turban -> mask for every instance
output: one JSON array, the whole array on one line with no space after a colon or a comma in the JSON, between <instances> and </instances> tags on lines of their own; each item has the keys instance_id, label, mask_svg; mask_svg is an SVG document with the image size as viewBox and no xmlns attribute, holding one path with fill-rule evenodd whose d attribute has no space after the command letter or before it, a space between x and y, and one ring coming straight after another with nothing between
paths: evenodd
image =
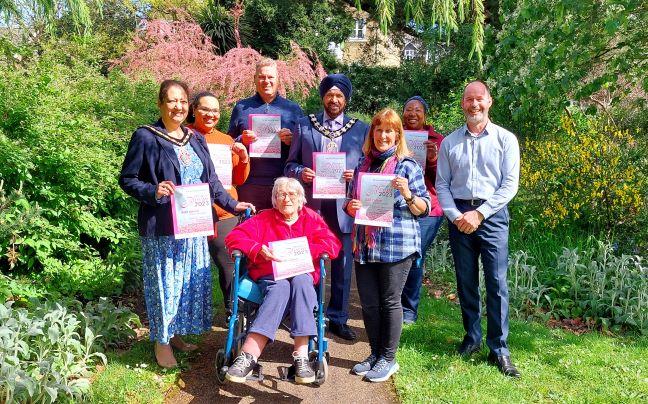
<instances>
[{"instance_id":1,"label":"turban","mask_svg":"<svg viewBox=\"0 0 648 404\"><path fill-rule=\"evenodd\" d=\"M319 91L321 98L333 87L337 87L344 95L347 103L348 103L351 97L352 91L352 85L350 80L343 74L330 74L322 80L320 84Z\"/></svg>"},{"instance_id":2,"label":"turban","mask_svg":"<svg viewBox=\"0 0 648 404\"><path fill-rule=\"evenodd\" d=\"M427 103L425 101L421 96L415 95L417 96L413 96L406 100L406 101L403 106L404 109L410 101L417 101L421 103L424 108L424 110L426 114L429 112L429 108Z\"/></svg>"}]
</instances>

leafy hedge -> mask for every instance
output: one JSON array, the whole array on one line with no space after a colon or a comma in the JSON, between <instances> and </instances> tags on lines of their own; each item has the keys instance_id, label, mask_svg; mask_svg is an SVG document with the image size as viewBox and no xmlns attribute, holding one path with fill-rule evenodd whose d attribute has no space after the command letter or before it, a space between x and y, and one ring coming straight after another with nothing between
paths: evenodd
<instances>
[{"instance_id":1,"label":"leafy hedge","mask_svg":"<svg viewBox=\"0 0 648 404\"><path fill-rule=\"evenodd\" d=\"M135 336L132 326L141 326L138 317L127 309L115 306L103 298L95 303L89 303L84 306L79 301L68 301L64 303L40 302L33 302L29 309L14 307L14 302L0 303L0 402L57 402L79 400L88 394L90 385L89 377L99 363L106 364L106 358L103 352L105 348Z\"/></svg>"},{"instance_id":2,"label":"leafy hedge","mask_svg":"<svg viewBox=\"0 0 648 404\"><path fill-rule=\"evenodd\" d=\"M82 296L88 299L121 293L125 280L135 279L139 271L139 242L135 228L134 203L118 188L117 178L130 135L136 126L154 120L157 115L155 106L156 84L151 81L134 82L115 72L105 78L90 55L91 46L63 42L50 44L33 64L7 70L0 78L0 158L0 177L3 182L0 193L0 250L9 252L0 259L0 267L10 269L14 274L26 275L46 286L49 291Z\"/></svg>"}]
</instances>

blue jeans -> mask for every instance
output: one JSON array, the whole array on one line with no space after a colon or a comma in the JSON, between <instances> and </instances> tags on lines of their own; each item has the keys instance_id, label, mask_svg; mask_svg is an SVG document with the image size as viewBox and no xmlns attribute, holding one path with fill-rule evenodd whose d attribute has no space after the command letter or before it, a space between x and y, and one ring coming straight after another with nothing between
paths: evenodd
<instances>
[{"instance_id":1,"label":"blue jeans","mask_svg":"<svg viewBox=\"0 0 648 404\"><path fill-rule=\"evenodd\" d=\"M509 355L507 340L509 329L509 318L508 313L509 307L507 282L509 218L508 209L505 207L482 222L474 233L469 234L461 233L454 224L449 223L449 236L452 253L454 258L458 292L462 314L463 324L465 331L464 342L471 344L481 343L482 334L481 327L481 305L479 289L479 261L480 257L483 265L486 293L487 317L487 333L486 342L491 351L499 356L504 355ZM457 207L462 213L475 208L467 204L457 203Z\"/></svg>"},{"instance_id":2,"label":"blue jeans","mask_svg":"<svg viewBox=\"0 0 648 404\"><path fill-rule=\"evenodd\" d=\"M401 297L401 301L403 309L403 320L406 321L416 322L418 315L418 307L420 300L420 292L423 276L423 268L427 251L434 240L437 234L443 219L443 216L427 216L418 220L421 232L422 258L417 266L417 260L414 261L411 268Z\"/></svg>"}]
</instances>

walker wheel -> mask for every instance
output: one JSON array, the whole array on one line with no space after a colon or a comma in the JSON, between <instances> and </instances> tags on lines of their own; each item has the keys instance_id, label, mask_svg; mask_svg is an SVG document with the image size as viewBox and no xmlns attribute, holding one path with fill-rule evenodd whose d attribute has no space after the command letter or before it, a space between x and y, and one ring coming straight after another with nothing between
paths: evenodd
<instances>
[{"instance_id":1,"label":"walker wheel","mask_svg":"<svg viewBox=\"0 0 648 404\"><path fill-rule=\"evenodd\" d=\"M318 385L323 385L327 379L329 371L327 358L323 357L321 362L320 362L317 370L315 376L316 376L314 384Z\"/></svg>"},{"instance_id":2,"label":"walker wheel","mask_svg":"<svg viewBox=\"0 0 648 404\"><path fill-rule=\"evenodd\" d=\"M314 384L319 385L323 385L328 377L328 363L329 353L325 352L320 363L317 361L318 351L314 350L309 353L309 360L313 369L315 372L315 379Z\"/></svg>"},{"instance_id":3,"label":"walker wheel","mask_svg":"<svg viewBox=\"0 0 648 404\"><path fill-rule=\"evenodd\" d=\"M219 349L217 353L215 363L217 379L220 384L225 383L225 376L227 372L228 368L225 364L225 354L224 349Z\"/></svg>"}]
</instances>

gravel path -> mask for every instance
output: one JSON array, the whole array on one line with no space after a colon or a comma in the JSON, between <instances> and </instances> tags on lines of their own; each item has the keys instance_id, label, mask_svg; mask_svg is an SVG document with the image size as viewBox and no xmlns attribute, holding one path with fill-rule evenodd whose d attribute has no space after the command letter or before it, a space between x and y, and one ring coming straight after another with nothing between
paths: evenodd
<instances>
[{"instance_id":1,"label":"gravel path","mask_svg":"<svg viewBox=\"0 0 648 404\"><path fill-rule=\"evenodd\" d=\"M363 325L358 295L354 284L351 297L349 325L358 333L359 340L352 344L328 333L330 358L328 379L322 386L310 385L300 385L280 380L278 367L291 365L292 340L284 329L278 332L276 341L265 349L260 361L262 365L265 379L260 382L249 382L245 384L228 383L221 385L217 382L214 363L217 351L224 346L227 330L219 326L213 328L213 332L203 340L198 353L190 363L190 369L183 372L178 383L179 389L173 389L165 401L170 403L320 403L324 400L332 402L361 403L365 404L398 402L391 382L379 383L364 382L360 377L350 373L350 368L356 363L364 359L369 353L367 338ZM223 324L222 314L216 319L216 324Z\"/></svg>"}]
</instances>

